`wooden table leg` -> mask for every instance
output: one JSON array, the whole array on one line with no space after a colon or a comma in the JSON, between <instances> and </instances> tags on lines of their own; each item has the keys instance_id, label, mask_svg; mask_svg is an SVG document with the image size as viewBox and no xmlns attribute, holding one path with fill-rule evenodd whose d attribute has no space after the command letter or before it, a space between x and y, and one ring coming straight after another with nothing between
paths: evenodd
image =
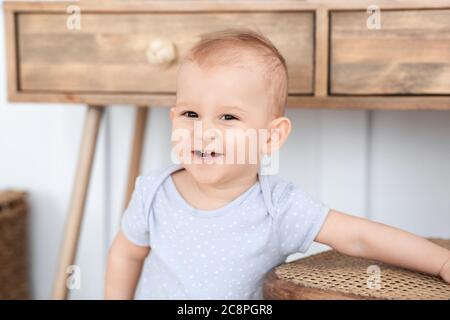
<instances>
[{"instance_id":1,"label":"wooden table leg","mask_svg":"<svg viewBox=\"0 0 450 320\"><path fill-rule=\"evenodd\" d=\"M136 179L139 174L143 148L145 135L145 131L148 111L149 107L143 106L138 106L136 109L136 113L134 133L131 154L129 162L128 181L124 205L126 209L131 198L134 188Z\"/></svg>"},{"instance_id":2,"label":"wooden table leg","mask_svg":"<svg viewBox=\"0 0 450 320\"><path fill-rule=\"evenodd\" d=\"M66 299L68 296L68 289L66 284L67 278L67 268L73 264L75 260L81 224L83 216L93 161L95 153L97 138L104 107L89 105L85 117L84 124L83 135L79 151L79 155L75 180L73 187L70 206L65 228L64 242L62 248L57 273L55 278L53 296L54 299Z\"/></svg>"}]
</instances>

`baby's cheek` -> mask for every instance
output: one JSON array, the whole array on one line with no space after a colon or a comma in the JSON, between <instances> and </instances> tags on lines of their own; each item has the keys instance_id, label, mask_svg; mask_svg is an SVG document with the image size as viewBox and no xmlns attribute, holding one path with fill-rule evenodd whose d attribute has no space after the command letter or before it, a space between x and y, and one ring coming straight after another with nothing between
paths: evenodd
<instances>
[{"instance_id":1,"label":"baby's cheek","mask_svg":"<svg viewBox=\"0 0 450 320\"><path fill-rule=\"evenodd\" d=\"M248 130L246 132L238 131L234 132L234 135L230 135L225 138L226 151L227 155L231 149L233 150L235 163L240 164L244 163L247 164L254 164L258 161L259 151L260 150L259 143L259 139L256 131Z\"/></svg>"}]
</instances>

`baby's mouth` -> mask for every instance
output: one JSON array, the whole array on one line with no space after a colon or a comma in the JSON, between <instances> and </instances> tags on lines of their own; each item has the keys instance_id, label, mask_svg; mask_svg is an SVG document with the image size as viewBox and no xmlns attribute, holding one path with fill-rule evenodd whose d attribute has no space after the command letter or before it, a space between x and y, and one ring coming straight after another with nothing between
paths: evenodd
<instances>
[{"instance_id":1,"label":"baby's mouth","mask_svg":"<svg viewBox=\"0 0 450 320\"><path fill-rule=\"evenodd\" d=\"M194 156L199 158L206 159L210 159L217 158L223 155L223 154L213 151L207 151L203 152L200 150L193 150L192 153Z\"/></svg>"}]
</instances>

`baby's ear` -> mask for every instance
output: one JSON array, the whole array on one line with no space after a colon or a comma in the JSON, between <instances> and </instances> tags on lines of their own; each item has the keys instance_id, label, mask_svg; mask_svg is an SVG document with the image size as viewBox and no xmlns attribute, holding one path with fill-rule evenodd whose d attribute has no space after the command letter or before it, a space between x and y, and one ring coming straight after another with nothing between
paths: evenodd
<instances>
[{"instance_id":1,"label":"baby's ear","mask_svg":"<svg viewBox=\"0 0 450 320\"><path fill-rule=\"evenodd\" d=\"M171 107L169 113L170 120L173 121L174 115L174 107Z\"/></svg>"},{"instance_id":2,"label":"baby's ear","mask_svg":"<svg viewBox=\"0 0 450 320\"><path fill-rule=\"evenodd\" d=\"M290 120L286 117L278 117L270 122L268 129L267 149L269 154L278 151L281 147L286 141L291 131L291 124Z\"/></svg>"}]
</instances>

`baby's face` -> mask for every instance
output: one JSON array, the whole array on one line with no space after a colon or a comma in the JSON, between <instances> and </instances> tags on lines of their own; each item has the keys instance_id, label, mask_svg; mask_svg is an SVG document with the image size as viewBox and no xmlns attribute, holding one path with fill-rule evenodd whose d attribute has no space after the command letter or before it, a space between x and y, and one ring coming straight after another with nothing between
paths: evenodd
<instances>
[{"instance_id":1,"label":"baby's face","mask_svg":"<svg viewBox=\"0 0 450 320\"><path fill-rule=\"evenodd\" d=\"M269 122L273 119L267 85L263 79L261 72L235 66L216 66L208 69L199 67L196 62L188 62L181 66L178 76L176 105L171 109L170 115L172 122L172 143L178 159L197 181L205 183L222 183L229 180L254 174L258 171L263 137L258 135L267 129ZM201 154L202 151L215 151L210 156L209 152ZM183 136L189 135L189 139L179 139Z\"/></svg>"}]
</instances>

